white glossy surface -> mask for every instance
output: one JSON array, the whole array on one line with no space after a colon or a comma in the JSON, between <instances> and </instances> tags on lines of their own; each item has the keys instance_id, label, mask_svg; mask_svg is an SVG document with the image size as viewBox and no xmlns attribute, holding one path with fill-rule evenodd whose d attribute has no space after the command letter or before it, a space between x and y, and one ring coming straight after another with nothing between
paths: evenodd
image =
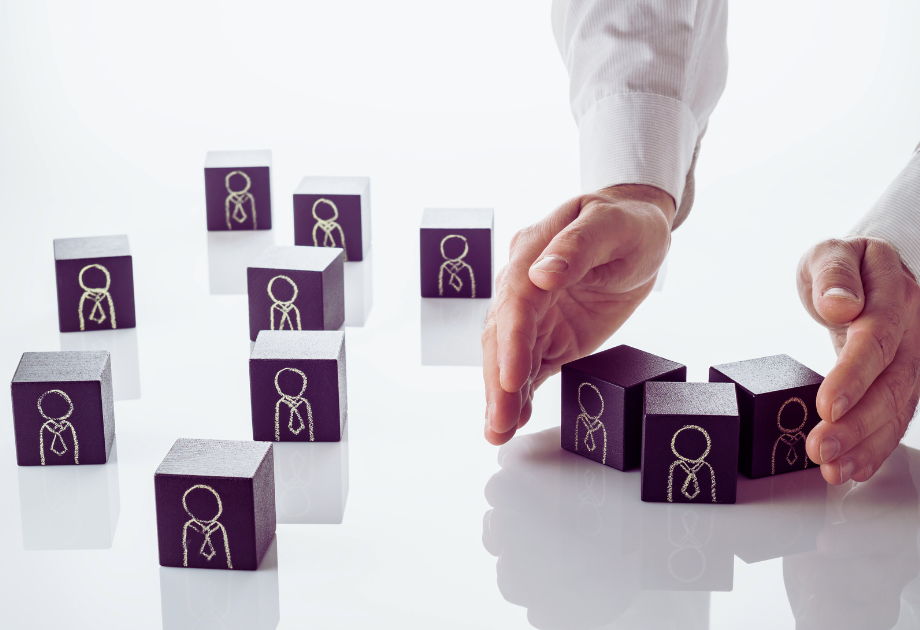
<instances>
[{"instance_id":1,"label":"white glossy surface","mask_svg":"<svg viewBox=\"0 0 920 630\"><path fill-rule=\"evenodd\" d=\"M795 628L913 628L918 626L916 452L906 450L871 484L829 492L822 507L803 475L749 484L759 502L676 513L665 506L642 506L633 490L636 476L592 466L552 446L560 408L557 379L539 391L528 437L499 452L481 439L483 403L479 368L422 365L426 315L418 295L418 227L423 207L495 207L496 266L504 264L511 235L577 191L577 135L568 110L566 78L551 36L547 4L520 1L248 3L165 0L156 6L101 0L0 2L0 179L3 204L0 364L11 375L22 351L59 350L51 238L129 233L134 257L138 321L135 335L139 398L121 395L116 404L118 463L59 478L16 469L9 406L0 406L0 603L4 628L272 627L363 628L367 627L616 628ZM834 361L829 341L798 305L793 276L798 257L811 242L846 231L897 172L920 137L920 83L908 79L920 75L920 7L912 0L871 2L781 1L732 4L730 83L711 123L700 159L697 205L672 242L664 291L654 293L614 339L686 363L692 380L704 380L711 364L785 352L824 374ZM290 192L304 175L367 174L373 181L373 303L363 327L347 327L349 430L348 455L316 451L311 474L287 456L294 492L278 504L302 519L307 497L331 521L344 503L340 524L281 523L277 534L277 564L248 575L159 568L157 563L152 474L177 436L246 439L250 434L246 296L231 294L238 274L213 287L208 263L223 254L205 232L201 167L206 150L272 148L277 244L293 243ZM722 591L695 591L675 577L666 562L675 548L674 574L695 577L704 552L707 571L693 583ZM460 348L474 353L478 335L471 316Z\"/></svg>"}]
</instances>

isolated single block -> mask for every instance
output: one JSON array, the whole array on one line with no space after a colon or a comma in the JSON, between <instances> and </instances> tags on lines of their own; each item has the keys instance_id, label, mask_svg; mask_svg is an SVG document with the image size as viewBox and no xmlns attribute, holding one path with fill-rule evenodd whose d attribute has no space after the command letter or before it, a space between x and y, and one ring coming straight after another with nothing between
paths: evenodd
<instances>
[{"instance_id":1,"label":"isolated single block","mask_svg":"<svg viewBox=\"0 0 920 630\"><path fill-rule=\"evenodd\" d=\"M132 328L136 326L132 259L126 234L111 236L59 239L53 241L54 250L60 332L69 332L123 328Z\"/></svg>"},{"instance_id":2,"label":"isolated single block","mask_svg":"<svg viewBox=\"0 0 920 630\"><path fill-rule=\"evenodd\" d=\"M342 327L344 320L344 285L343 250L335 248L289 246L271 246L255 259L247 269L250 331L250 340L255 341L260 330L336 330Z\"/></svg>"},{"instance_id":3,"label":"isolated single block","mask_svg":"<svg viewBox=\"0 0 920 630\"><path fill-rule=\"evenodd\" d=\"M205 184L207 227L209 231L272 229L271 198L271 151L265 150L251 151L212 151L207 153L204 171L205 175Z\"/></svg>"},{"instance_id":4,"label":"isolated single block","mask_svg":"<svg viewBox=\"0 0 920 630\"><path fill-rule=\"evenodd\" d=\"M648 502L719 503L736 503L739 426L738 408L733 385L718 383L687 383L647 382L645 388L642 439L641 499Z\"/></svg>"},{"instance_id":5,"label":"isolated single block","mask_svg":"<svg viewBox=\"0 0 920 630\"><path fill-rule=\"evenodd\" d=\"M347 416L345 349L345 334L340 331L263 331L259 334L250 356L250 375L253 439L262 441L335 442L341 439Z\"/></svg>"},{"instance_id":6,"label":"isolated single block","mask_svg":"<svg viewBox=\"0 0 920 630\"><path fill-rule=\"evenodd\" d=\"M491 298L493 269L493 243L492 234L494 221L492 209L424 209L420 232L420 254L421 296L429 298L436 297Z\"/></svg>"},{"instance_id":7,"label":"isolated single block","mask_svg":"<svg viewBox=\"0 0 920 630\"><path fill-rule=\"evenodd\" d=\"M165 566L224 569L256 570L274 537L276 528L274 468L271 444L259 442L189 439L178 439L157 469L154 480L160 565Z\"/></svg>"},{"instance_id":8,"label":"isolated single block","mask_svg":"<svg viewBox=\"0 0 920 630\"><path fill-rule=\"evenodd\" d=\"M624 471L638 467L641 461L643 388L646 381L686 381L686 369L683 365L625 345L621 345L563 365L561 370L562 396L561 440L563 448L608 466Z\"/></svg>"},{"instance_id":9,"label":"isolated single block","mask_svg":"<svg viewBox=\"0 0 920 630\"><path fill-rule=\"evenodd\" d=\"M82 351L78 352L28 352L23 354L12 380L11 387L17 462L20 466L106 464L115 437L114 410L110 353L103 351Z\"/></svg>"},{"instance_id":10,"label":"isolated single block","mask_svg":"<svg viewBox=\"0 0 920 630\"><path fill-rule=\"evenodd\" d=\"M366 177L304 177L293 195L294 213L294 231L295 245L341 248L345 250L345 261L354 262L363 260L371 245L370 198L370 180Z\"/></svg>"},{"instance_id":11,"label":"isolated single block","mask_svg":"<svg viewBox=\"0 0 920 630\"><path fill-rule=\"evenodd\" d=\"M761 358L714 366L709 369L710 382L731 383L736 386L741 423L739 459L739 471L752 479L800 470L817 465L810 461L805 451L806 436L820 421L816 407L816 396L824 377L786 355L782 354Z\"/></svg>"}]
</instances>

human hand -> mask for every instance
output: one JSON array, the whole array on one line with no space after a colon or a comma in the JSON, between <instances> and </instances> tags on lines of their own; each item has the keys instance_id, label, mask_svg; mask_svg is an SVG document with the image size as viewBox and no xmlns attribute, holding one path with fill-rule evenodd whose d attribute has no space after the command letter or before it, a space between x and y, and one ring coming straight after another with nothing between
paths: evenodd
<instances>
[{"instance_id":1,"label":"human hand","mask_svg":"<svg viewBox=\"0 0 920 630\"><path fill-rule=\"evenodd\" d=\"M820 464L824 478L831 484L840 484L850 479L867 481L898 445L914 415L920 393L920 287L894 248L884 240L866 237L851 237L843 240L830 239L814 246L801 259L798 271L798 290L803 304L812 317L828 328L838 359L818 391L817 408L822 421L809 433L805 446L809 457Z\"/></svg>"},{"instance_id":2,"label":"human hand","mask_svg":"<svg viewBox=\"0 0 920 630\"><path fill-rule=\"evenodd\" d=\"M496 296L488 316L482 338L486 400L485 438L495 445L507 442L530 418L534 391L548 377L558 371L562 364L591 353L624 323L651 291L659 269L669 249L675 206L671 195L651 186L622 185L574 198L558 208L540 222L518 232L511 241L510 261L496 276Z\"/></svg>"}]
</instances>

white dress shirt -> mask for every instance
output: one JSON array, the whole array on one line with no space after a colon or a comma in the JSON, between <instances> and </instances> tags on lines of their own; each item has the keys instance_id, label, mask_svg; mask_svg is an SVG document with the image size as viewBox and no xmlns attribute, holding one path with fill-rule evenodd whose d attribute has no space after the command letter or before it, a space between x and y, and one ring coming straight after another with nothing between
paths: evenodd
<instances>
[{"instance_id":1,"label":"white dress shirt","mask_svg":"<svg viewBox=\"0 0 920 630\"><path fill-rule=\"evenodd\" d=\"M728 69L726 0L553 0L552 22L555 38L570 77L570 102L580 137L581 182L584 193L623 183L652 185L673 196L678 210L673 227L685 221L693 202L693 171L707 122L724 89ZM880 237L894 245L916 278L920 281L920 153L915 153L907 166L850 234Z\"/></svg>"}]
</instances>

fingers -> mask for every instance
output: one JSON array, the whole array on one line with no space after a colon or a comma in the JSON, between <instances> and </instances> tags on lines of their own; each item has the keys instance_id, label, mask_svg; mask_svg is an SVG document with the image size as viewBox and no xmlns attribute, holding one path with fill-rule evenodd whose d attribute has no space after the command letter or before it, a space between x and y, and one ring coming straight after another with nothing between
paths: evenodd
<instances>
[{"instance_id":1,"label":"fingers","mask_svg":"<svg viewBox=\"0 0 920 630\"><path fill-rule=\"evenodd\" d=\"M908 427L918 403L920 390L920 333L910 331L894 360L871 385L855 407L835 422L821 422L809 434L806 445L809 456L821 464L822 474L829 483L840 484L850 479L864 481L871 477L898 445Z\"/></svg>"},{"instance_id":2,"label":"fingers","mask_svg":"<svg viewBox=\"0 0 920 630\"><path fill-rule=\"evenodd\" d=\"M483 353L483 373L486 392L485 437L492 444L499 445L508 441L514 434L514 429L517 425L521 416L521 395L520 391L506 392L501 385L500 380L497 350L496 327L494 311L490 311L482 337Z\"/></svg>"},{"instance_id":3,"label":"fingers","mask_svg":"<svg viewBox=\"0 0 920 630\"><path fill-rule=\"evenodd\" d=\"M861 273L862 260L866 241L862 239L851 241L832 239L821 243L805 254L800 262L798 274L800 297L812 317L829 328L844 325L854 320L862 312L864 295Z\"/></svg>"},{"instance_id":4,"label":"fingers","mask_svg":"<svg viewBox=\"0 0 920 630\"><path fill-rule=\"evenodd\" d=\"M620 200L612 201L599 196L588 199L577 216L554 236L529 270L529 278L536 286L549 291L564 289L579 283L600 284L613 291L626 292L644 283L656 273L667 253L670 242L670 224L662 211L653 204L640 201Z\"/></svg>"},{"instance_id":5,"label":"fingers","mask_svg":"<svg viewBox=\"0 0 920 630\"><path fill-rule=\"evenodd\" d=\"M817 404L819 415L830 422L838 421L849 409L854 408L883 371L892 363L908 327L915 324L915 299L909 298L909 279L905 276L898 253L885 242L872 239L862 239L851 242L833 241L823 253L819 251L811 265L819 270L813 279L812 290L815 312L830 328L845 324L845 342L839 352L838 360L819 390ZM849 293L853 298L832 293ZM856 312L856 318L848 320Z\"/></svg>"}]
</instances>

